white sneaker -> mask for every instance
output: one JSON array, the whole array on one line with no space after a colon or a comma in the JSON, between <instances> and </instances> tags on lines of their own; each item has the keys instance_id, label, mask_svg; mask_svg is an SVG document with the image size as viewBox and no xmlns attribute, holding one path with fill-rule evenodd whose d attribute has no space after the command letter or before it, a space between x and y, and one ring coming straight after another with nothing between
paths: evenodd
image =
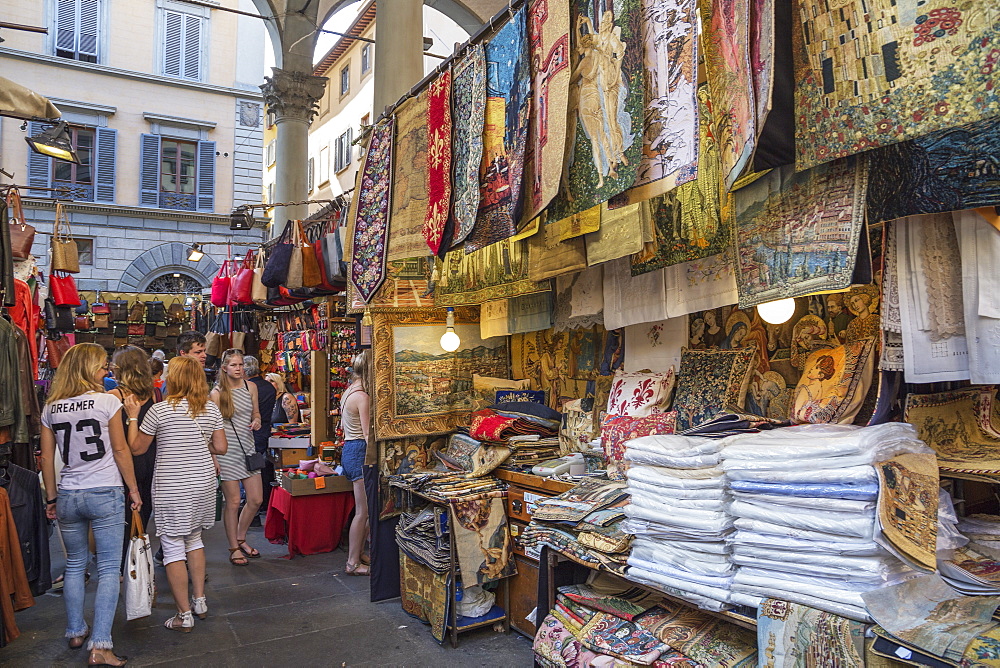
<instances>
[{"instance_id":1,"label":"white sneaker","mask_svg":"<svg viewBox=\"0 0 1000 668\"><path fill-rule=\"evenodd\" d=\"M200 597L191 599L191 606L195 615L204 620L207 616L208 609L206 597Z\"/></svg>"}]
</instances>

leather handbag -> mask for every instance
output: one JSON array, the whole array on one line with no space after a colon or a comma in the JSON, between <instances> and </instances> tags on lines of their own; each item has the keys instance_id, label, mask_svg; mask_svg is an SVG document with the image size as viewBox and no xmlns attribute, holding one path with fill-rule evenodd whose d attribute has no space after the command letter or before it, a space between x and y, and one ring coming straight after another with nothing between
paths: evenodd
<instances>
[{"instance_id":1,"label":"leather handbag","mask_svg":"<svg viewBox=\"0 0 1000 668\"><path fill-rule=\"evenodd\" d=\"M255 270L256 254L252 251L248 251L230 284L230 298L233 303L241 305L248 305L253 303L252 293L255 274Z\"/></svg>"},{"instance_id":2,"label":"leather handbag","mask_svg":"<svg viewBox=\"0 0 1000 668\"><path fill-rule=\"evenodd\" d=\"M231 266L232 260L226 259L213 279L211 289L211 302L214 306L221 307L226 307L229 303L229 296L231 284Z\"/></svg>"},{"instance_id":3,"label":"leather handbag","mask_svg":"<svg viewBox=\"0 0 1000 668\"><path fill-rule=\"evenodd\" d=\"M76 343L96 343L96 334L92 332L82 332L78 331L76 334Z\"/></svg>"},{"instance_id":4,"label":"leather handbag","mask_svg":"<svg viewBox=\"0 0 1000 668\"><path fill-rule=\"evenodd\" d=\"M251 472L260 470L264 468L266 462L264 454L254 451L248 454L242 443L238 430L230 418L229 423L233 428L233 432L236 436L240 449L244 456L247 470Z\"/></svg>"},{"instance_id":5,"label":"leather handbag","mask_svg":"<svg viewBox=\"0 0 1000 668\"><path fill-rule=\"evenodd\" d=\"M50 295L57 306L70 306L75 307L80 306L79 294L72 274L57 271L50 274L49 283Z\"/></svg>"},{"instance_id":6,"label":"leather handbag","mask_svg":"<svg viewBox=\"0 0 1000 668\"><path fill-rule=\"evenodd\" d=\"M251 292L252 302L256 304L264 304L267 299L267 286L263 284L262 279L264 268L264 259L263 248L256 253Z\"/></svg>"},{"instance_id":7,"label":"leather handbag","mask_svg":"<svg viewBox=\"0 0 1000 668\"><path fill-rule=\"evenodd\" d=\"M302 262L302 287L314 288L321 285L323 278L322 273L314 247L308 241L302 228L301 223L299 223L300 243L300 250Z\"/></svg>"},{"instance_id":8,"label":"leather handbag","mask_svg":"<svg viewBox=\"0 0 1000 668\"><path fill-rule=\"evenodd\" d=\"M153 336L159 339L164 339L168 334L168 327L165 325L158 324L154 326L154 331Z\"/></svg>"},{"instance_id":9,"label":"leather handbag","mask_svg":"<svg viewBox=\"0 0 1000 668\"><path fill-rule=\"evenodd\" d=\"M57 327L57 308L51 297L45 299L41 314L44 316L45 326L46 330L55 330Z\"/></svg>"},{"instance_id":10,"label":"leather handbag","mask_svg":"<svg viewBox=\"0 0 1000 668\"><path fill-rule=\"evenodd\" d=\"M163 346L165 350L175 350L177 346L178 340L178 336L168 336L165 337Z\"/></svg>"},{"instance_id":11,"label":"leather handbag","mask_svg":"<svg viewBox=\"0 0 1000 668\"><path fill-rule=\"evenodd\" d=\"M35 234L35 228L25 222L19 191L15 188L11 188L7 191L6 200L8 211L8 222L11 241L11 254L16 259L26 259L30 256Z\"/></svg>"},{"instance_id":12,"label":"leather handbag","mask_svg":"<svg viewBox=\"0 0 1000 668\"><path fill-rule=\"evenodd\" d=\"M166 321L166 310L163 301L147 301L145 304L145 318L147 322L160 323Z\"/></svg>"},{"instance_id":13,"label":"leather handbag","mask_svg":"<svg viewBox=\"0 0 1000 668\"><path fill-rule=\"evenodd\" d=\"M128 336L144 336L146 333L146 326L141 323L132 323L127 325L126 331Z\"/></svg>"},{"instance_id":14,"label":"leather handbag","mask_svg":"<svg viewBox=\"0 0 1000 668\"><path fill-rule=\"evenodd\" d=\"M89 310L89 302L81 293L78 297L81 305L76 308L76 315L84 315L88 314Z\"/></svg>"},{"instance_id":15,"label":"leather handbag","mask_svg":"<svg viewBox=\"0 0 1000 668\"><path fill-rule=\"evenodd\" d=\"M171 337L169 336L176 337L181 334L181 325L177 324L170 324L165 327L166 332L164 336Z\"/></svg>"},{"instance_id":16,"label":"leather handbag","mask_svg":"<svg viewBox=\"0 0 1000 668\"><path fill-rule=\"evenodd\" d=\"M81 331L87 331L91 329L91 322L89 317L85 315L76 315L74 319L74 329Z\"/></svg>"},{"instance_id":17,"label":"leather handbag","mask_svg":"<svg viewBox=\"0 0 1000 668\"><path fill-rule=\"evenodd\" d=\"M217 332L208 332L206 335L206 354L210 356L219 357L224 350L223 343L223 335Z\"/></svg>"},{"instance_id":18,"label":"leather handbag","mask_svg":"<svg viewBox=\"0 0 1000 668\"><path fill-rule=\"evenodd\" d=\"M145 308L142 302L136 301L131 307L129 311L128 321L134 323L140 323L144 322L145 316Z\"/></svg>"},{"instance_id":19,"label":"leather handbag","mask_svg":"<svg viewBox=\"0 0 1000 668\"><path fill-rule=\"evenodd\" d=\"M65 354L73 344L68 336L61 336L57 338L46 338L46 350L49 368L54 369L58 367L62 359Z\"/></svg>"},{"instance_id":20,"label":"leather handbag","mask_svg":"<svg viewBox=\"0 0 1000 668\"><path fill-rule=\"evenodd\" d=\"M129 325L122 323L118 323L113 325L113 336L117 339L126 337L128 333Z\"/></svg>"},{"instance_id":21,"label":"leather handbag","mask_svg":"<svg viewBox=\"0 0 1000 668\"><path fill-rule=\"evenodd\" d=\"M68 332L74 331L74 316L72 307L62 306L55 306L55 331Z\"/></svg>"},{"instance_id":22,"label":"leather handbag","mask_svg":"<svg viewBox=\"0 0 1000 668\"><path fill-rule=\"evenodd\" d=\"M129 319L128 302L127 300L115 299L117 300L110 300L108 304L110 311L111 320L115 322L124 322Z\"/></svg>"},{"instance_id":23,"label":"leather handbag","mask_svg":"<svg viewBox=\"0 0 1000 668\"><path fill-rule=\"evenodd\" d=\"M155 336L156 326L154 323L148 323L148 322L143 325L144 331L144 335L149 336Z\"/></svg>"},{"instance_id":24,"label":"leather handbag","mask_svg":"<svg viewBox=\"0 0 1000 668\"><path fill-rule=\"evenodd\" d=\"M105 329L110 327L110 316L107 314L94 314L93 319L94 323L94 327L101 329Z\"/></svg>"},{"instance_id":25,"label":"leather handbag","mask_svg":"<svg viewBox=\"0 0 1000 668\"><path fill-rule=\"evenodd\" d=\"M332 284L338 284L343 285L346 281L346 269L343 259L343 246L339 226L336 221L332 221L326 234L321 237L327 281Z\"/></svg>"},{"instance_id":26,"label":"leather handbag","mask_svg":"<svg viewBox=\"0 0 1000 668\"><path fill-rule=\"evenodd\" d=\"M173 302L170 305L168 310L169 322L179 325L187 320L187 315L183 305L179 298L175 298Z\"/></svg>"},{"instance_id":27,"label":"leather handbag","mask_svg":"<svg viewBox=\"0 0 1000 668\"><path fill-rule=\"evenodd\" d=\"M60 202L56 202L55 219L51 241L51 270L77 274L80 270L79 263L79 253L77 245L72 236L70 225Z\"/></svg>"},{"instance_id":28,"label":"leather handbag","mask_svg":"<svg viewBox=\"0 0 1000 668\"><path fill-rule=\"evenodd\" d=\"M107 304L98 302L90 305L90 311L95 315L110 315L110 308Z\"/></svg>"},{"instance_id":29,"label":"leather handbag","mask_svg":"<svg viewBox=\"0 0 1000 668\"><path fill-rule=\"evenodd\" d=\"M285 284L288 274L291 258L295 245L292 235L293 221L288 220L277 242L271 249L263 270L261 278L263 285L269 288L276 288L280 285Z\"/></svg>"},{"instance_id":30,"label":"leather handbag","mask_svg":"<svg viewBox=\"0 0 1000 668\"><path fill-rule=\"evenodd\" d=\"M286 288L291 289L303 287L303 256L301 242L301 230L300 221L293 221L293 227L292 238L294 241L292 250L289 257L289 262L287 276L283 284Z\"/></svg>"}]
</instances>

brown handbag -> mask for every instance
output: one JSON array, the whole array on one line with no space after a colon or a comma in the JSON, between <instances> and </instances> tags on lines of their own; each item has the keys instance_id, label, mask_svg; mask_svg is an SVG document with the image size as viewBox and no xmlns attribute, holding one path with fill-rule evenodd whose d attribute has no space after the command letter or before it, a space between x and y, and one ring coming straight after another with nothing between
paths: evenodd
<instances>
[{"instance_id":1,"label":"brown handbag","mask_svg":"<svg viewBox=\"0 0 1000 668\"><path fill-rule=\"evenodd\" d=\"M175 298L173 302L170 305L167 312L168 322L179 325L187 320L187 315L183 305L179 298Z\"/></svg>"},{"instance_id":2,"label":"brown handbag","mask_svg":"<svg viewBox=\"0 0 1000 668\"><path fill-rule=\"evenodd\" d=\"M177 324L171 324L166 326L166 332L164 336L169 336L176 337L181 334L181 325Z\"/></svg>"},{"instance_id":3,"label":"brown handbag","mask_svg":"<svg viewBox=\"0 0 1000 668\"><path fill-rule=\"evenodd\" d=\"M254 303L259 304L263 304L267 299L267 287L263 284L261 280L264 268L264 253L262 248L257 254L255 259L254 276L251 291L251 296Z\"/></svg>"},{"instance_id":4,"label":"brown handbag","mask_svg":"<svg viewBox=\"0 0 1000 668\"><path fill-rule=\"evenodd\" d=\"M323 281L323 274L314 247L307 240L300 223L299 228L299 242L302 258L302 287L312 288L321 285Z\"/></svg>"},{"instance_id":5,"label":"brown handbag","mask_svg":"<svg viewBox=\"0 0 1000 668\"><path fill-rule=\"evenodd\" d=\"M92 328L90 318L87 316L75 316L74 321L74 329L81 331L87 331Z\"/></svg>"},{"instance_id":6,"label":"brown handbag","mask_svg":"<svg viewBox=\"0 0 1000 668\"><path fill-rule=\"evenodd\" d=\"M154 328L153 336L161 340L165 338L168 334L168 326L156 324Z\"/></svg>"},{"instance_id":7,"label":"brown handbag","mask_svg":"<svg viewBox=\"0 0 1000 668\"><path fill-rule=\"evenodd\" d=\"M127 334L129 337L138 336L145 336L146 332L144 324L140 323L133 323L128 325L127 330Z\"/></svg>"},{"instance_id":8,"label":"brown handbag","mask_svg":"<svg viewBox=\"0 0 1000 668\"><path fill-rule=\"evenodd\" d=\"M51 270L77 274L80 270L79 263L79 254L77 245L73 238L68 219L65 214L61 203L56 202L55 219L51 241Z\"/></svg>"},{"instance_id":9,"label":"brown handbag","mask_svg":"<svg viewBox=\"0 0 1000 668\"><path fill-rule=\"evenodd\" d=\"M132 305L129 312L128 321L132 323L143 323L145 320L145 305L141 302L138 301Z\"/></svg>"},{"instance_id":10,"label":"brown handbag","mask_svg":"<svg viewBox=\"0 0 1000 668\"><path fill-rule=\"evenodd\" d=\"M300 221L293 221L292 244L292 248L289 261L287 275L283 286L289 290L303 287L303 255L302 250Z\"/></svg>"},{"instance_id":11,"label":"brown handbag","mask_svg":"<svg viewBox=\"0 0 1000 668\"><path fill-rule=\"evenodd\" d=\"M103 313L94 313L94 327L100 329L104 329L110 327L110 315Z\"/></svg>"},{"instance_id":12,"label":"brown handbag","mask_svg":"<svg viewBox=\"0 0 1000 668\"><path fill-rule=\"evenodd\" d=\"M6 200L8 211L8 219L11 242L12 256L16 259L26 259L30 256L35 234L35 228L25 222L24 216L19 193L16 188L10 188L7 193Z\"/></svg>"},{"instance_id":13,"label":"brown handbag","mask_svg":"<svg viewBox=\"0 0 1000 668\"><path fill-rule=\"evenodd\" d=\"M53 369L57 368L64 355L70 348L71 344L68 336L62 336L58 338L46 338L46 349L49 368Z\"/></svg>"}]
</instances>

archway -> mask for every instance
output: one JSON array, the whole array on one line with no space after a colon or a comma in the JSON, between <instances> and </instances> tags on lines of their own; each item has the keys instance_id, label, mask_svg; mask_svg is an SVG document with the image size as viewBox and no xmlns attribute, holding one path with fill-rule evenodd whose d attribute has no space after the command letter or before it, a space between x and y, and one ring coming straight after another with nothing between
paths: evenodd
<instances>
[{"instance_id":1,"label":"archway","mask_svg":"<svg viewBox=\"0 0 1000 668\"><path fill-rule=\"evenodd\" d=\"M165 276L172 278L174 273L178 273L197 283L200 288L209 287L213 276L218 272L219 266L207 253L197 262L188 262L187 258L190 248L188 244L177 242L168 242L154 247L137 256L125 271L119 282L118 290L124 292L143 292L155 280Z\"/></svg>"}]
</instances>

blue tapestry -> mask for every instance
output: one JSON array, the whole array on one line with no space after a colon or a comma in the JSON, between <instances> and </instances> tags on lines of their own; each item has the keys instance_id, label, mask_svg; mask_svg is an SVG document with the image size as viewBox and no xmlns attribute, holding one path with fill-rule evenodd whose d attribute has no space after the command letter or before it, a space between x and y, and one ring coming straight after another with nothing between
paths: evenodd
<instances>
[{"instance_id":1,"label":"blue tapestry","mask_svg":"<svg viewBox=\"0 0 1000 668\"><path fill-rule=\"evenodd\" d=\"M913 140L896 144L873 151L869 154L868 221L872 223L912 215L969 209L1000 204L1000 119L988 119L946 130L931 133Z\"/></svg>"},{"instance_id":2,"label":"blue tapestry","mask_svg":"<svg viewBox=\"0 0 1000 668\"><path fill-rule=\"evenodd\" d=\"M713 350L709 351L683 350L674 401L674 409L677 413L676 431L682 431L698 425L724 412L743 408L756 351L750 347L737 350Z\"/></svg>"},{"instance_id":3,"label":"blue tapestry","mask_svg":"<svg viewBox=\"0 0 1000 668\"><path fill-rule=\"evenodd\" d=\"M539 390L497 390L495 393L495 404L517 402L525 402L542 404L546 404L546 396L545 391Z\"/></svg>"}]
</instances>

